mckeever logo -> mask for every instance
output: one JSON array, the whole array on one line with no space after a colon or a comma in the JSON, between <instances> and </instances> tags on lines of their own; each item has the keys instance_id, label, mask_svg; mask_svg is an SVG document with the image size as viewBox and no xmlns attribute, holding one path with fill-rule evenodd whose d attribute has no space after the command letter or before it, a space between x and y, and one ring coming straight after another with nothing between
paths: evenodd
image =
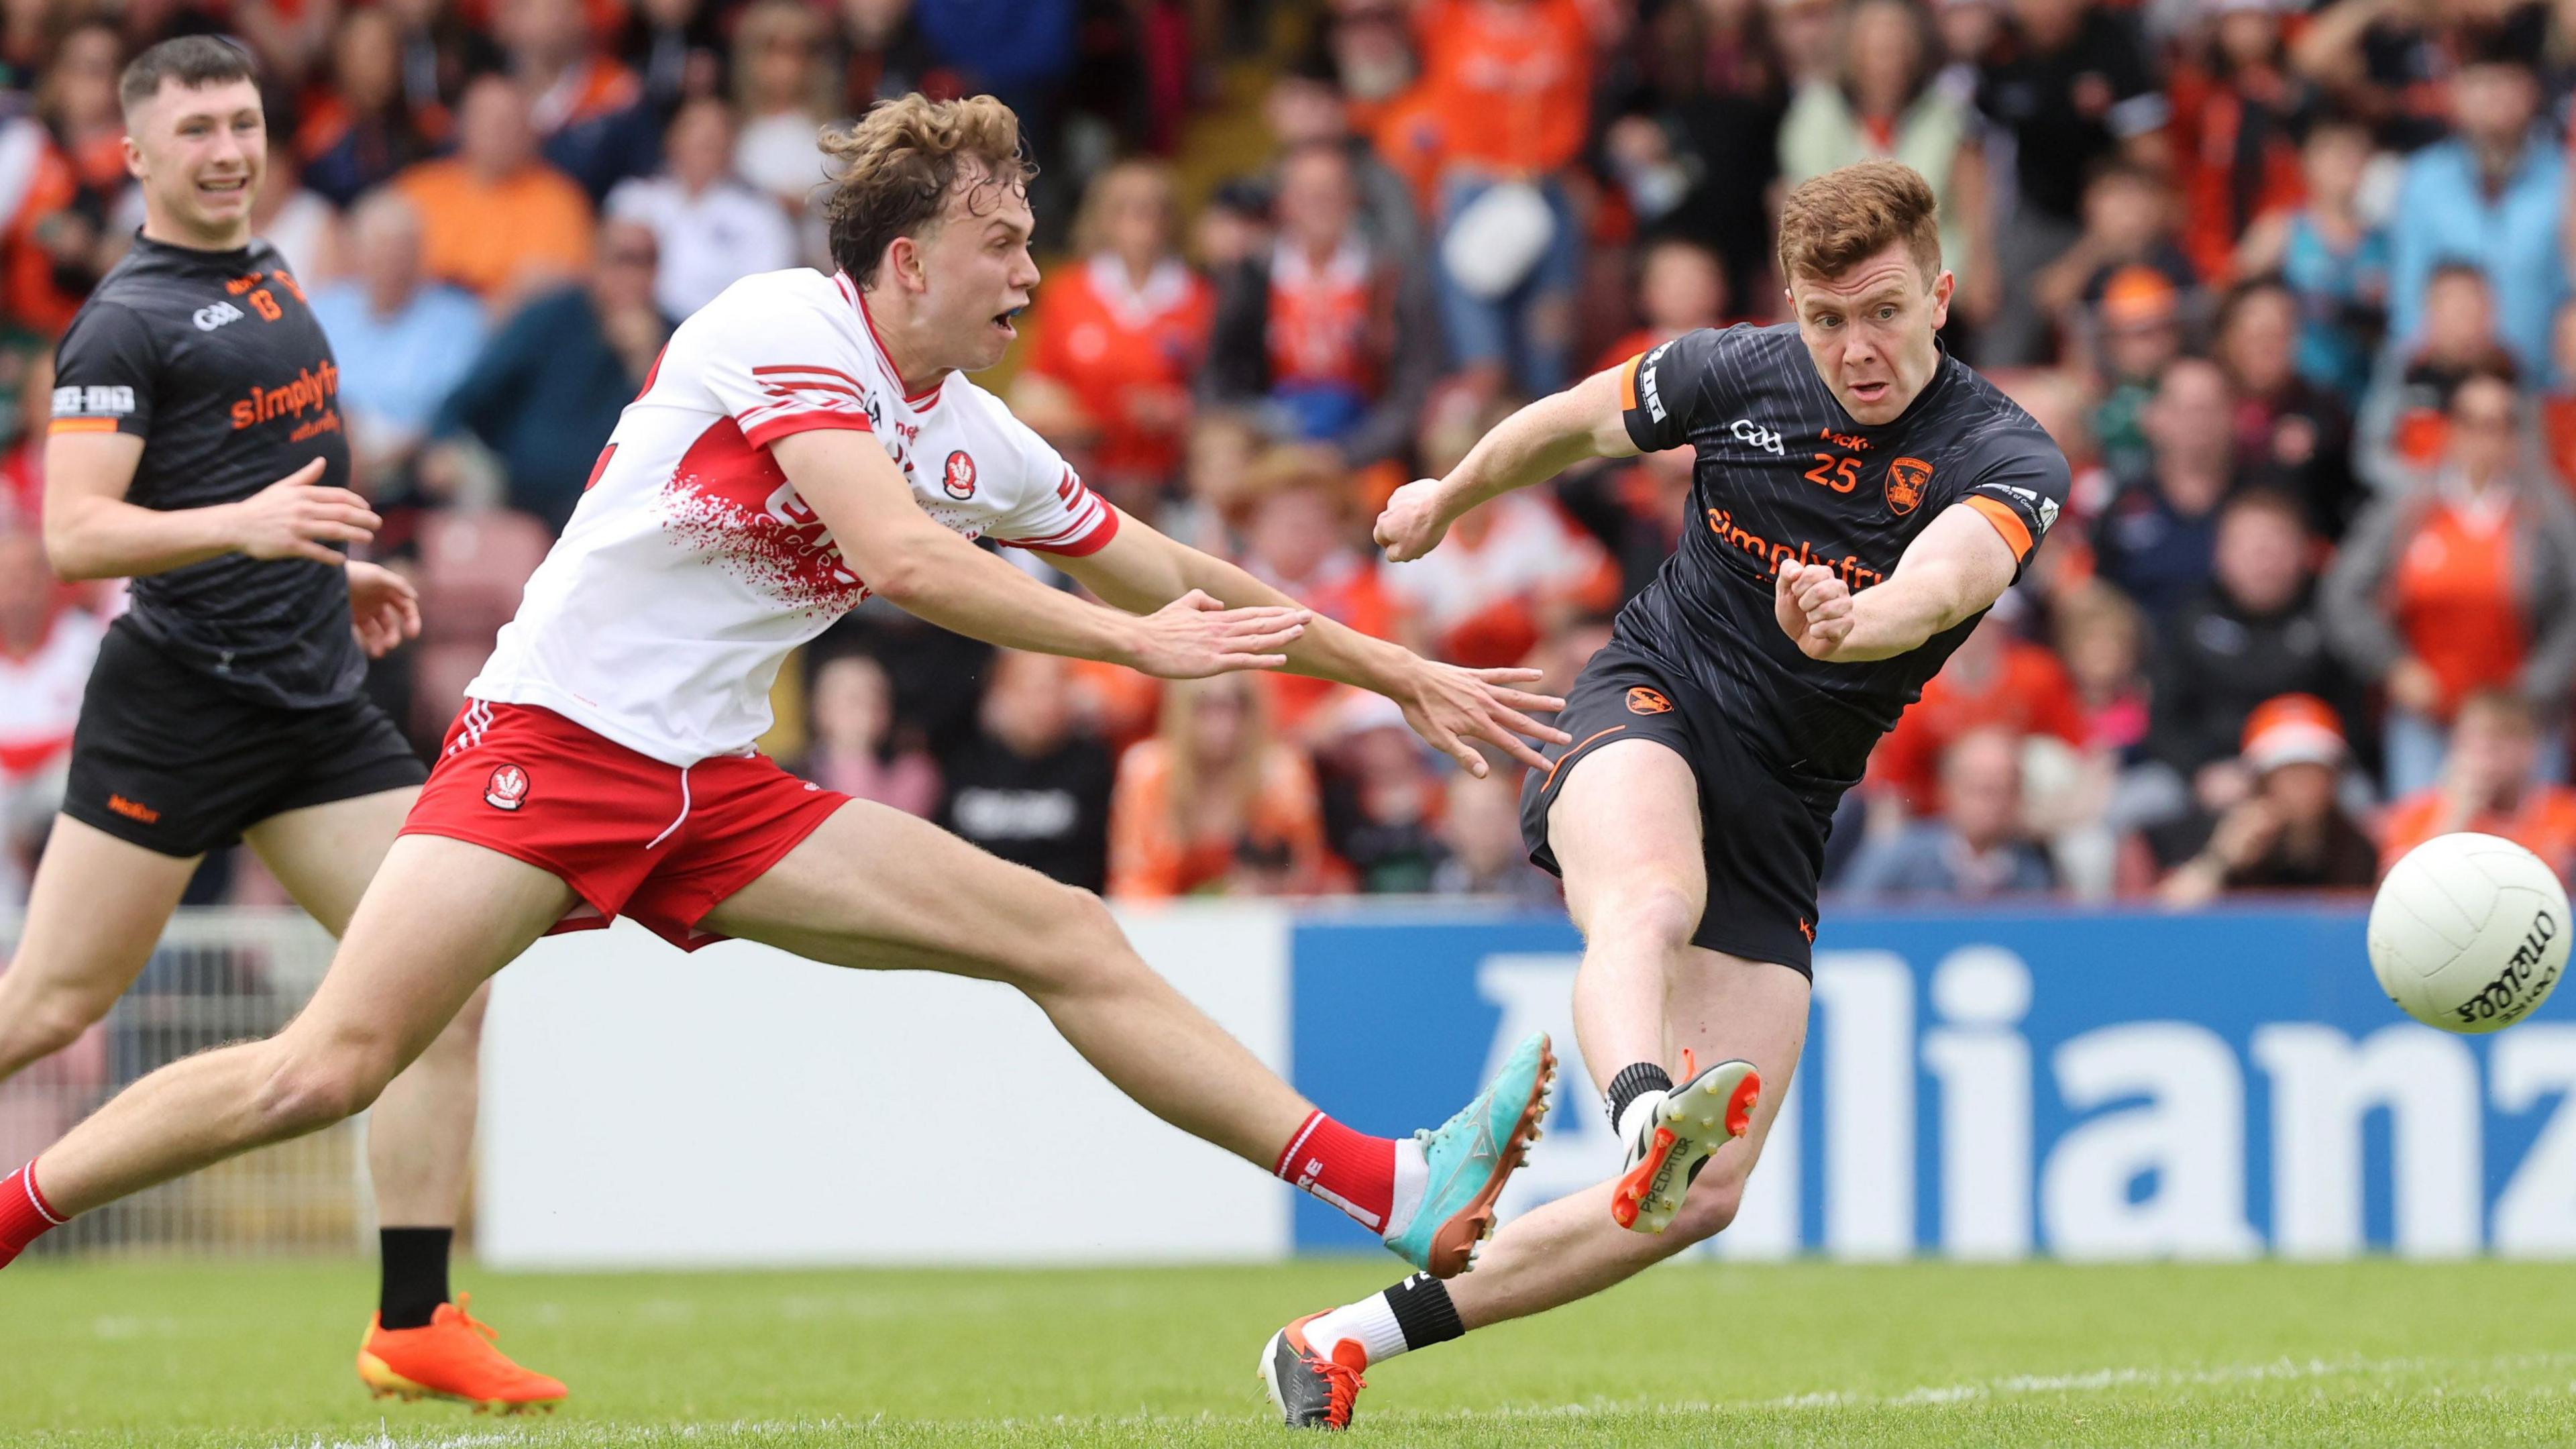
<instances>
[{"instance_id":1,"label":"mckeever logo","mask_svg":"<svg viewBox=\"0 0 2576 1449\"><path fill-rule=\"evenodd\" d=\"M326 358L316 367L302 368L293 380L280 387L266 388L253 385L245 396L230 405L231 428L240 429L282 417L299 416L312 408L327 407L337 392L340 375L335 363Z\"/></svg>"}]
</instances>

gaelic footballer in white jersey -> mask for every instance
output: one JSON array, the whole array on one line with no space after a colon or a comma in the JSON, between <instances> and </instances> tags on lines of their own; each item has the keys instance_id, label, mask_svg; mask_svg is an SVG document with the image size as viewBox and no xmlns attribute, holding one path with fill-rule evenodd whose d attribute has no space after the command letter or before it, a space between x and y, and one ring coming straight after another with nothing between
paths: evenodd
<instances>
[{"instance_id":1,"label":"gaelic footballer in white jersey","mask_svg":"<svg viewBox=\"0 0 2576 1449\"><path fill-rule=\"evenodd\" d=\"M974 381L954 372L924 392L907 394L849 278L801 268L755 275L736 282L676 330L636 399L625 408L565 533L528 583L520 608L467 697L547 708L619 744L673 765L746 750L771 725L770 690L783 659L869 595L819 518L799 497L767 445L800 430L844 429L871 433L902 471L927 515L963 536L1070 556L1095 552L1117 534L1119 514L1089 490L1059 454Z\"/></svg>"}]
</instances>

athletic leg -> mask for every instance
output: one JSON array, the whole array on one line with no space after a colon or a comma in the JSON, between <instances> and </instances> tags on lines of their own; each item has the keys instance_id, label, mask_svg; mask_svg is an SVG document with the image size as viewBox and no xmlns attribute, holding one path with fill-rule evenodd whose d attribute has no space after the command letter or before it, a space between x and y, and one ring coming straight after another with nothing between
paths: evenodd
<instances>
[{"instance_id":1,"label":"athletic leg","mask_svg":"<svg viewBox=\"0 0 2576 1449\"><path fill-rule=\"evenodd\" d=\"M480 987L427 1050L386 1087L373 1106L369 1124L369 1157L380 1221L391 1227L453 1227L466 1185L477 1104L479 1035L489 987ZM419 792L414 788L401 788L286 812L253 826L244 836L303 909L336 935L342 935Z\"/></svg>"},{"instance_id":2,"label":"athletic leg","mask_svg":"<svg viewBox=\"0 0 2576 1449\"><path fill-rule=\"evenodd\" d=\"M202 856L172 857L135 845L65 815L57 817L35 874L20 938L8 971L0 976L0 1081L67 1046L107 1012L142 971Z\"/></svg>"},{"instance_id":3,"label":"athletic leg","mask_svg":"<svg viewBox=\"0 0 2576 1449\"><path fill-rule=\"evenodd\" d=\"M1614 1184L1607 1181L1528 1212L1501 1228L1480 1259L1477 1273L1449 1288L1463 1327L1470 1329L1535 1313L1591 1295L1721 1231L1732 1222L1788 1088L1805 1037L1810 993L1808 978L1785 966L1748 960L1689 946L1672 991L1670 1025L1673 1050L1689 1047L1701 1061L1739 1059L1754 1063L1763 1086L1746 1135L1720 1147L1689 1188L1681 1211L1666 1231L1650 1235L1619 1227L1608 1210Z\"/></svg>"},{"instance_id":4,"label":"athletic leg","mask_svg":"<svg viewBox=\"0 0 2576 1449\"><path fill-rule=\"evenodd\" d=\"M1588 1068L1618 1117L1614 1085L1624 1069L1640 1064L1666 1070L1676 1063L1667 1030L1672 988L1704 910L1707 892L1697 780L1687 759L1653 738L1608 741L1575 762L1548 810L1549 844L1562 869L1569 908L1586 944L1573 995L1575 1028Z\"/></svg>"},{"instance_id":5,"label":"athletic leg","mask_svg":"<svg viewBox=\"0 0 2576 1449\"><path fill-rule=\"evenodd\" d=\"M30 1165L54 1216L69 1217L253 1148L321 1129L364 1109L438 1034L485 980L562 916L573 895L556 876L489 850L444 838L409 835L396 843L351 921L329 972L307 1008L275 1037L207 1052L168 1065L129 1087Z\"/></svg>"},{"instance_id":6,"label":"athletic leg","mask_svg":"<svg viewBox=\"0 0 2576 1449\"><path fill-rule=\"evenodd\" d=\"M1170 1124L1267 1168L1315 1108L1140 960L1098 897L990 855L925 822L859 802L843 807L775 866L707 914L703 928L765 943L826 964L875 969L923 969L1004 982L1029 995L1088 1062L1127 1094Z\"/></svg>"},{"instance_id":7,"label":"athletic leg","mask_svg":"<svg viewBox=\"0 0 2576 1449\"><path fill-rule=\"evenodd\" d=\"M479 1089L479 1039L489 984L479 988L429 1048L386 1087L369 1112L367 1142L379 1224L381 1279L376 1327L391 1332L430 1329L451 1297L449 1263L470 1167ZM302 907L336 935L342 934L419 793L416 787L400 787L282 812L247 831L246 839ZM396 1352L393 1356L415 1370L408 1378L439 1388L455 1387L455 1376ZM463 1386L479 1403L488 1384L469 1371ZM488 1352L464 1353L468 1370L488 1363ZM446 1337L473 1338L462 1326Z\"/></svg>"},{"instance_id":8,"label":"athletic leg","mask_svg":"<svg viewBox=\"0 0 2576 1449\"><path fill-rule=\"evenodd\" d=\"M1723 1230L1733 1219L1782 1103L1803 1043L1809 994L1807 979L1788 968L1687 946L1670 997L1672 1049L1688 1048L1704 1060L1741 1059L1755 1064L1764 1085L1745 1135L1720 1147L1689 1187L1681 1210L1662 1234L1645 1234L1616 1225L1610 1211L1616 1179L1541 1206L1503 1225L1484 1249L1475 1272L1446 1284L1416 1276L1339 1309L1302 1318L1283 1328L1264 1348L1260 1370L1285 1421L1295 1427L1344 1427L1351 1418L1361 1370L1398 1354L1455 1338L1472 1329L1536 1313L1595 1294Z\"/></svg>"},{"instance_id":9,"label":"athletic leg","mask_svg":"<svg viewBox=\"0 0 2576 1449\"><path fill-rule=\"evenodd\" d=\"M1534 1133L1550 1062L1539 1038L1507 1071L1493 1098L1509 1108L1483 1114L1484 1098L1422 1146L1354 1133L1318 1111L1142 961L1097 896L1000 860L929 824L867 801L843 805L767 872L714 907L698 925L831 964L878 969L926 969L1004 982L1027 994L1082 1056L1127 1095L1165 1121L1325 1197L1374 1230L1394 1249L1443 1277L1463 1270L1477 1239L1491 1224L1491 1202Z\"/></svg>"}]
</instances>

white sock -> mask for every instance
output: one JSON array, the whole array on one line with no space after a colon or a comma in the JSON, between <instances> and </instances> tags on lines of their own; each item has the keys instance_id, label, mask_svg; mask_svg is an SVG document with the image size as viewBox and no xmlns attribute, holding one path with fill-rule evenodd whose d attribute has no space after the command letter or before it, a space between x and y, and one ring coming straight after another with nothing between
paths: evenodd
<instances>
[{"instance_id":1,"label":"white sock","mask_svg":"<svg viewBox=\"0 0 2576 1449\"><path fill-rule=\"evenodd\" d=\"M1617 1136L1624 1154L1639 1138L1639 1129L1651 1119L1651 1114L1668 1098L1669 1092L1662 1090L1650 1090L1641 1093L1629 1102L1617 1125Z\"/></svg>"},{"instance_id":2,"label":"white sock","mask_svg":"<svg viewBox=\"0 0 2576 1449\"><path fill-rule=\"evenodd\" d=\"M1382 1238L1393 1238L1407 1229L1420 1206L1427 1188L1428 1175L1427 1161L1419 1141L1412 1136L1396 1138L1391 1201L1388 1221L1381 1234Z\"/></svg>"},{"instance_id":3,"label":"white sock","mask_svg":"<svg viewBox=\"0 0 2576 1449\"><path fill-rule=\"evenodd\" d=\"M1370 1366L1405 1352L1408 1346L1386 1294L1379 1292L1315 1318L1303 1331L1313 1351L1329 1359L1336 1342L1355 1339L1365 1351Z\"/></svg>"}]
</instances>

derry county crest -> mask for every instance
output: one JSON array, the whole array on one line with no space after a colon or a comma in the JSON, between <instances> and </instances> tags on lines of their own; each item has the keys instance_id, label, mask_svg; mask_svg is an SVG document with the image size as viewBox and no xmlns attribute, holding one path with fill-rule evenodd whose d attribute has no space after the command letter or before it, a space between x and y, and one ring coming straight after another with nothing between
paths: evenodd
<instances>
[{"instance_id":1,"label":"derry county crest","mask_svg":"<svg viewBox=\"0 0 2576 1449\"><path fill-rule=\"evenodd\" d=\"M514 764L505 764L495 768L488 779L484 797L487 804L503 811L516 811L525 803L530 787L529 777L523 768Z\"/></svg>"}]
</instances>

